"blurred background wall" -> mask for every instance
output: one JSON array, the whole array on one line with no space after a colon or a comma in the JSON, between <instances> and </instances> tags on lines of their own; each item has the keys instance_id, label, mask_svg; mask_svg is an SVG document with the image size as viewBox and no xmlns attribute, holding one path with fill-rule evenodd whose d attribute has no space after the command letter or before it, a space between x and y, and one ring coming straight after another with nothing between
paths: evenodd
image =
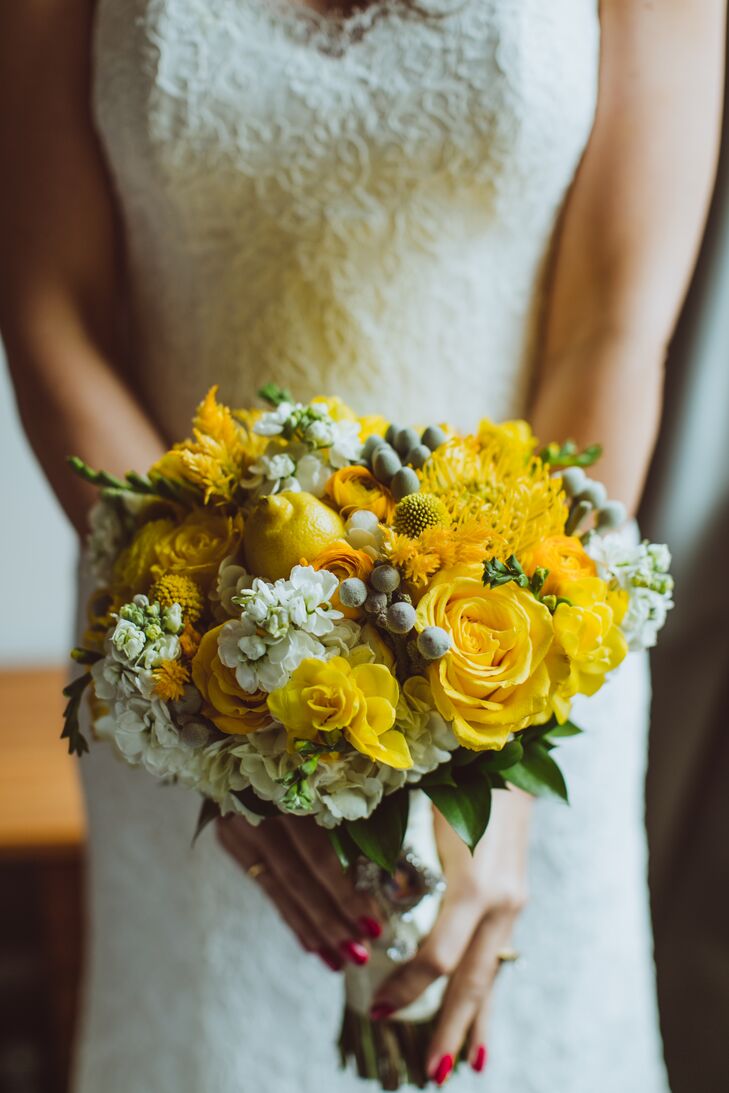
<instances>
[{"instance_id":1,"label":"blurred background wall","mask_svg":"<svg viewBox=\"0 0 729 1093\"><path fill-rule=\"evenodd\" d=\"M0 619L0 894L0 1093L64 1093L75 1017L83 926L81 901L84 822L74 763L70 763L59 737L74 595L75 544L73 535L33 459L21 430L0 346Z\"/></svg>"},{"instance_id":2,"label":"blurred background wall","mask_svg":"<svg viewBox=\"0 0 729 1093\"><path fill-rule=\"evenodd\" d=\"M3 529L0 533L0 571L3 575L2 598L4 624L0 629L0 664L46 664L62 660L67 652L73 597L73 572L75 549L72 533L32 456L18 421L4 357L0 345L0 473ZM39 617L43 619L42 627L37 626Z\"/></svg>"}]
</instances>

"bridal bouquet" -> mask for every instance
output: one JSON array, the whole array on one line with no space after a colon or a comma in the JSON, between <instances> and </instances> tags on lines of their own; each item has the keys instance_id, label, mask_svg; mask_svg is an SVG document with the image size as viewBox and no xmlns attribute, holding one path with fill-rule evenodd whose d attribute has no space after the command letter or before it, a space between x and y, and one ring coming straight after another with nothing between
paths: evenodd
<instances>
[{"instance_id":1,"label":"bridal bouquet","mask_svg":"<svg viewBox=\"0 0 729 1093\"><path fill-rule=\"evenodd\" d=\"M526 422L482 423L467 436L442 423L405 428L378 417L360 417L335 397L300 403L272 384L260 391L267 408L235 410L219 403L213 388L198 408L191 433L145 473L117 478L72 459L74 470L101 489L93 514L87 552L95 581L85 642L71 654L86 670L69 685L64 735L78 755L88 748L78 720L82 696L90 690L94 734L110 742L128 763L195 789L202 797L200 825L219 814L240 813L253 824L282 813L311 817L328 830L341 863L379 900L387 926L367 968L348 970L347 1003L340 1044L343 1060L354 1058L360 1073L395 1089L401 1080L425 1084L418 1047L437 1011L443 984L390 1022L369 1022L369 1000L394 961L409 959L434 919L442 886L432 832L431 801L472 849L488 825L491 792L510 785L567 799L567 788L553 754L556 744L580 731L569 719L572 698L597 692L629 651L652 645L672 600L668 550L652 544L632 545L616 532L626 514L585 471L600 451L552 444L540 450Z\"/></svg>"}]
</instances>

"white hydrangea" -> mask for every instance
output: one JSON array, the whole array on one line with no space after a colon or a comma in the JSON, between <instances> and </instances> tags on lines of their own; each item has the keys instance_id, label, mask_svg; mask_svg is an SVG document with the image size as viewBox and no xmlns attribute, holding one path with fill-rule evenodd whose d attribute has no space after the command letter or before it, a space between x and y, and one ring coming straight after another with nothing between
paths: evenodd
<instances>
[{"instance_id":1,"label":"white hydrangea","mask_svg":"<svg viewBox=\"0 0 729 1093\"><path fill-rule=\"evenodd\" d=\"M272 582L254 577L250 588L243 589L234 598L241 609L240 617L225 624L218 638L219 655L223 664L234 670L238 685L249 694L261 689L269 692L283 686L302 660L311 657L324 659L338 651L337 647L348 643L352 634L351 627L342 627L342 634L335 634L336 626L343 618L342 613L332 607L331 598L339 585L336 576L325 570L317 571L308 566L295 566L289 579Z\"/></svg>"},{"instance_id":2,"label":"white hydrangea","mask_svg":"<svg viewBox=\"0 0 729 1093\"><path fill-rule=\"evenodd\" d=\"M666 545L643 542L637 545L626 540L624 536L616 535L591 536L585 544L586 549L597 565L598 575L614 588L620 588L628 593L629 605L621 624L621 628L631 650L638 651L653 647L656 643L658 633L665 623L668 612L673 606L673 579L668 571L671 563L670 551Z\"/></svg>"}]
</instances>

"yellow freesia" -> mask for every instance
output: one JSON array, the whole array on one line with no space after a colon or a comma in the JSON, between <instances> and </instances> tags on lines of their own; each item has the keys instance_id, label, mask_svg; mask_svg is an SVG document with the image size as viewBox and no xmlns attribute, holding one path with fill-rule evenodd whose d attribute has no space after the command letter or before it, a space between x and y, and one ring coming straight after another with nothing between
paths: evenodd
<instances>
[{"instance_id":1,"label":"yellow freesia","mask_svg":"<svg viewBox=\"0 0 729 1093\"><path fill-rule=\"evenodd\" d=\"M484 588L479 566L465 566L440 572L419 602L417 610L417 630L439 625L452 636L453 646L445 656L428 666L427 673L437 708L445 719L452 722L454 733L461 745L472 750L501 749L511 734L539 721L549 708L553 680L546 657L553 640L552 620L548 609L529 592L512 583L496 588Z\"/></svg>"},{"instance_id":2,"label":"yellow freesia","mask_svg":"<svg viewBox=\"0 0 729 1093\"><path fill-rule=\"evenodd\" d=\"M307 657L295 670L286 684L268 696L268 709L294 739L317 740L321 735L338 730L354 748L374 760L399 769L407 769L413 764L404 735L393 728L399 695L399 687L396 679L384 665L368 663L352 664L343 657L334 657L329 662Z\"/></svg>"}]
</instances>

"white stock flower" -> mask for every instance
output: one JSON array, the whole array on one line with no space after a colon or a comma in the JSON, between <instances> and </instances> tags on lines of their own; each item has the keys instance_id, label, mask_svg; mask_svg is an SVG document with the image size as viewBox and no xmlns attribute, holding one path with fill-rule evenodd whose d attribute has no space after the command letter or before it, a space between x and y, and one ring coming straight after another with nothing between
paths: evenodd
<instances>
[{"instance_id":1,"label":"white stock flower","mask_svg":"<svg viewBox=\"0 0 729 1093\"><path fill-rule=\"evenodd\" d=\"M356 421L343 420L333 423L333 437L329 454L329 461L333 467L338 469L346 466L360 458L362 447L359 437L360 426Z\"/></svg>"},{"instance_id":2,"label":"white stock flower","mask_svg":"<svg viewBox=\"0 0 729 1093\"><path fill-rule=\"evenodd\" d=\"M220 605L219 617L239 617L239 607L232 599L246 589L250 589L254 579L242 565L238 564L233 556L227 556L220 564L218 571L215 590L211 598L213 602Z\"/></svg>"},{"instance_id":3,"label":"white stock flower","mask_svg":"<svg viewBox=\"0 0 729 1093\"><path fill-rule=\"evenodd\" d=\"M132 622L124 619L119 619L111 636L111 641L114 652L120 659L129 663L135 662L144 650L147 640L145 632Z\"/></svg>"},{"instance_id":4,"label":"white stock flower","mask_svg":"<svg viewBox=\"0 0 729 1093\"><path fill-rule=\"evenodd\" d=\"M276 408L263 414L255 424L253 430L256 434L264 436L275 436L282 433L287 422L294 412L303 409L302 405L283 401Z\"/></svg>"},{"instance_id":5,"label":"white stock flower","mask_svg":"<svg viewBox=\"0 0 729 1093\"><path fill-rule=\"evenodd\" d=\"M316 453L310 453L303 456L297 461L296 470L296 478L301 490L308 492L317 497L323 496L327 482L334 469Z\"/></svg>"},{"instance_id":6,"label":"white stock flower","mask_svg":"<svg viewBox=\"0 0 729 1093\"><path fill-rule=\"evenodd\" d=\"M636 545L619 533L613 535L591 536L585 544L587 552L597 564L598 575L612 587L624 590L628 595L628 607L620 626L632 652L654 647L658 633L665 623L668 611L673 607L673 580L668 571L671 561L670 551L665 544L653 544L646 541Z\"/></svg>"}]
</instances>

